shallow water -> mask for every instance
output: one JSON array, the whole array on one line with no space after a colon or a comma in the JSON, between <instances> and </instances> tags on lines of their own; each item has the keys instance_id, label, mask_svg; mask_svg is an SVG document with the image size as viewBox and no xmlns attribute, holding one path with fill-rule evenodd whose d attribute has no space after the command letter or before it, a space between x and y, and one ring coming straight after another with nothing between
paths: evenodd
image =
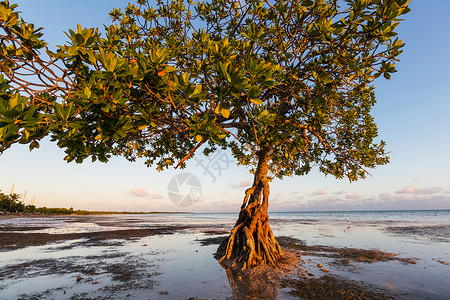
<instances>
[{"instance_id":1,"label":"shallow water","mask_svg":"<svg viewBox=\"0 0 450 300\"><path fill-rule=\"evenodd\" d=\"M187 299L193 297L212 299L235 299L246 297L257 299L258 295L249 294L242 282L234 279L213 257L217 244L202 245L199 240L222 235L233 227L237 214L168 214L164 215L127 215L14 218L0 221L0 232L12 232L20 227L27 228L27 233L40 232L55 234L88 232L143 228L156 228L169 225L185 225L190 226L171 234L163 234L125 239L94 240L86 244L86 238L60 241L17 249L0 249L0 299L52 298L59 299L93 298L102 299L131 297L135 299ZM300 240L311 246L322 245L343 248L375 249L397 254L402 258L414 258L415 264L405 264L400 261L354 262L339 264L336 258L315 253L307 253L302 256L308 273L319 279L324 274L316 264L322 264L331 272L327 275L365 283L393 294L396 299L446 299L450 293L449 266L443 263L450 261L450 243L448 239L450 227L450 211L379 212L270 213L271 225L276 236L284 236ZM287 293L292 289L267 280L258 285L257 293L270 291L268 298L290 299L295 297ZM28 227L42 227L38 231Z\"/></svg>"}]
</instances>

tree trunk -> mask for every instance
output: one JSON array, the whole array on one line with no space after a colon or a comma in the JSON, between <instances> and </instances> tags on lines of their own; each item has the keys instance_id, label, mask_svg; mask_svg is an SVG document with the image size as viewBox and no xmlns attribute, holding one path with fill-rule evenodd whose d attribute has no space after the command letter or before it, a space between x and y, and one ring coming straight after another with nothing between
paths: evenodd
<instances>
[{"instance_id":1,"label":"tree trunk","mask_svg":"<svg viewBox=\"0 0 450 300\"><path fill-rule=\"evenodd\" d=\"M257 152L258 158L258 165L255 173L253 186L246 190L244 199L238 219L230 235L220 245L216 254L216 258L220 258L220 263L225 263L233 268L244 269L261 264L273 265L283 254L278 242L277 242L269 225L269 220L267 212L268 208L269 188L269 184L267 176L268 172L268 162L270 158L270 150L263 149Z\"/></svg>"}]
</instances>

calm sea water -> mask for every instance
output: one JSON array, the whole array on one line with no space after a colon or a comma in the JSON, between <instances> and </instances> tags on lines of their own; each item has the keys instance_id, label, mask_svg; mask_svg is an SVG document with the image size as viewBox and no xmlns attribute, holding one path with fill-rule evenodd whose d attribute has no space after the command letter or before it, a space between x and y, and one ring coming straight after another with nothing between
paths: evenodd
<instances>
[{"instance_id":1,"label":"calm sea water","mask_svg":"<svg viewBox=\"0 0 450 300\"><path fill-rule=\"evenodd\" d=\"M419 222L423 221L444 222L450 222L450 209L446 210L389 210L367 211L322 211L300 212L269 212L270 219L312 219L316 220L327 219L343 220L364 221L404 221ZM197 213L182 215L187 218L198 219L232 219L237 217L238 213Z\"/></svg>"}]
</instances>

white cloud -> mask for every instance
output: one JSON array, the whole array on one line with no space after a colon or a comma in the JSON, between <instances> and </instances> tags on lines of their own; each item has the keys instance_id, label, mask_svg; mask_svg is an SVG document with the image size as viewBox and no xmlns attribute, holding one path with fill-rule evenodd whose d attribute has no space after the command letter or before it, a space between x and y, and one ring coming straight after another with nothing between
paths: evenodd
<instances>
[{"instance_id":1,"label":"white cloud","mask_svg":"<svg viewBox=\"0 0 450 300\"><path fill-rule=\"evenodd\" d=\"M346 192L342 190L339 190L339 191L332 193L338 195L345 194Z\"/></svg>"},{"instance_id":2,"label":"white cloud","mask_svg":"<svg viewBox=\"0 0 450 300\"><path fill-rule=\"evenodd\" d=\"M354 199L359 199L361 198L360 195L359 195L355 193L352 193L348 195L347 194L345 198L347 199L356 200Z\"/></svg>"},{"instance_id":3,"label":"white cloud","mask_svg":"<svg viewBox=\"0 0 450 300\"><path fill-rule=\"evenodd\" d=\"M246 181L242 181L236 184L233 184L232 187L233 189L250 188L252 186L253 182L253 180L244 180Z\"/></svg>"},{"instance_id":4,"label":"white cloud","mask_svg":"<svg viewBox=\"0 0 450 300\"><path fill-rule=\"evenodd\" d=\"M343 200L339 198L333 197L328 197L318 200L309 200L307 206L312 207L322 207L320 208L329 207L333 207L339 204L343 203Z\"/></svg>"},{"instance_id":5,"label":"white cloud","mask_svg":"<svg viewBox=\"0 0 450 300\"><path fill-rule=\"evenodd\" d=\"M367 198L350 201L341 199L336 197L328 197L307 201L307 203L300 203L291 209L311 211L318 210L320 211L325 210L335 210L339 211L346 210L375 210L384 209L388 210L393 209L450 209L450 196L436 196L432 195L428 196L421 195L416 197L406 197L403 195L397 195L391 196L388 194L381 194L376 198Z\"/></svg>"},{"instance_id":6,"label":"white cloud","mask_svg":"<svg viewBox=\"0 0 450 300\"><path fill-rule=\"evenodd\" d=\"M146 190L145 188L134 187L129 191L128 192L129 194L135 197L145 197L149 196L149 194Z\"/></svg>"},{"instance_id":7,"label":"white cloud","mask_svg":"<svg viewBox=\"0 0 450 300\"><path fill-rule=\"evenodd\" d=\"M379 199L383 201L387 201L391 200L392 197L391 196L389 193L382 193L380 194L379 195Z\"/></svg>"},{"instance_id":8,"label":"white cloud","mask_svg":"<svg viewBox=\"0 0 450 300\"><path fill-rule=\"evenodd\" d=\"M326 195L327 193L326 191L322 190L318 190L314 192L310 195L315 196Z\"/></svg>"},{"instance_id":9,"label":"white cloud","mask_svg":"<svg viewBox=\"0 0 450 300\"><path fill-rule=\"evenodd\" d=\"M402 194L406 194L425 195L429 195L437 193L442 189L438 187L422 188L422 189L411 185L406 187L401 190L400 190L395 193Z\"/></svg>"},{"instance_id":10,"label":"white cloud","mask_svg":"<svg viewBox=\"0 0 450 300\"><path fill-rule=\"evenodd\" d=\"M149 197L152 199L162 199L165 197L163 195L157 194L153 194Z\"/></svg>"}]
</instances>

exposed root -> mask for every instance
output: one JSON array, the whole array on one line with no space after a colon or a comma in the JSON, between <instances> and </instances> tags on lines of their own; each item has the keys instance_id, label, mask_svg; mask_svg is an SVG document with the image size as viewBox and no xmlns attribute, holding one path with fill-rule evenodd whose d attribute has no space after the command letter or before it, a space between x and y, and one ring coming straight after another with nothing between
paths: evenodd
<instances>
[{"instance_id":1,"label":"exposed root","mask_svg":"<svg viewBox=\"0 0 450 300\"><path fill-rule=\"evenodd\" d=\"M231 267L243 270L261 264L274 265L275 262L282 257L283 253L269 225L269 220L267 212L268 207L269 187L267 176L268 169L267 164L269 157L266 151L259 152L259 161L257 170L255 173L255 180L253 186L246 191L239 217L229 237L222 242L217 251L216 256L220 261L220 263L228 265Z\"/></svg>"}]
</instances>

